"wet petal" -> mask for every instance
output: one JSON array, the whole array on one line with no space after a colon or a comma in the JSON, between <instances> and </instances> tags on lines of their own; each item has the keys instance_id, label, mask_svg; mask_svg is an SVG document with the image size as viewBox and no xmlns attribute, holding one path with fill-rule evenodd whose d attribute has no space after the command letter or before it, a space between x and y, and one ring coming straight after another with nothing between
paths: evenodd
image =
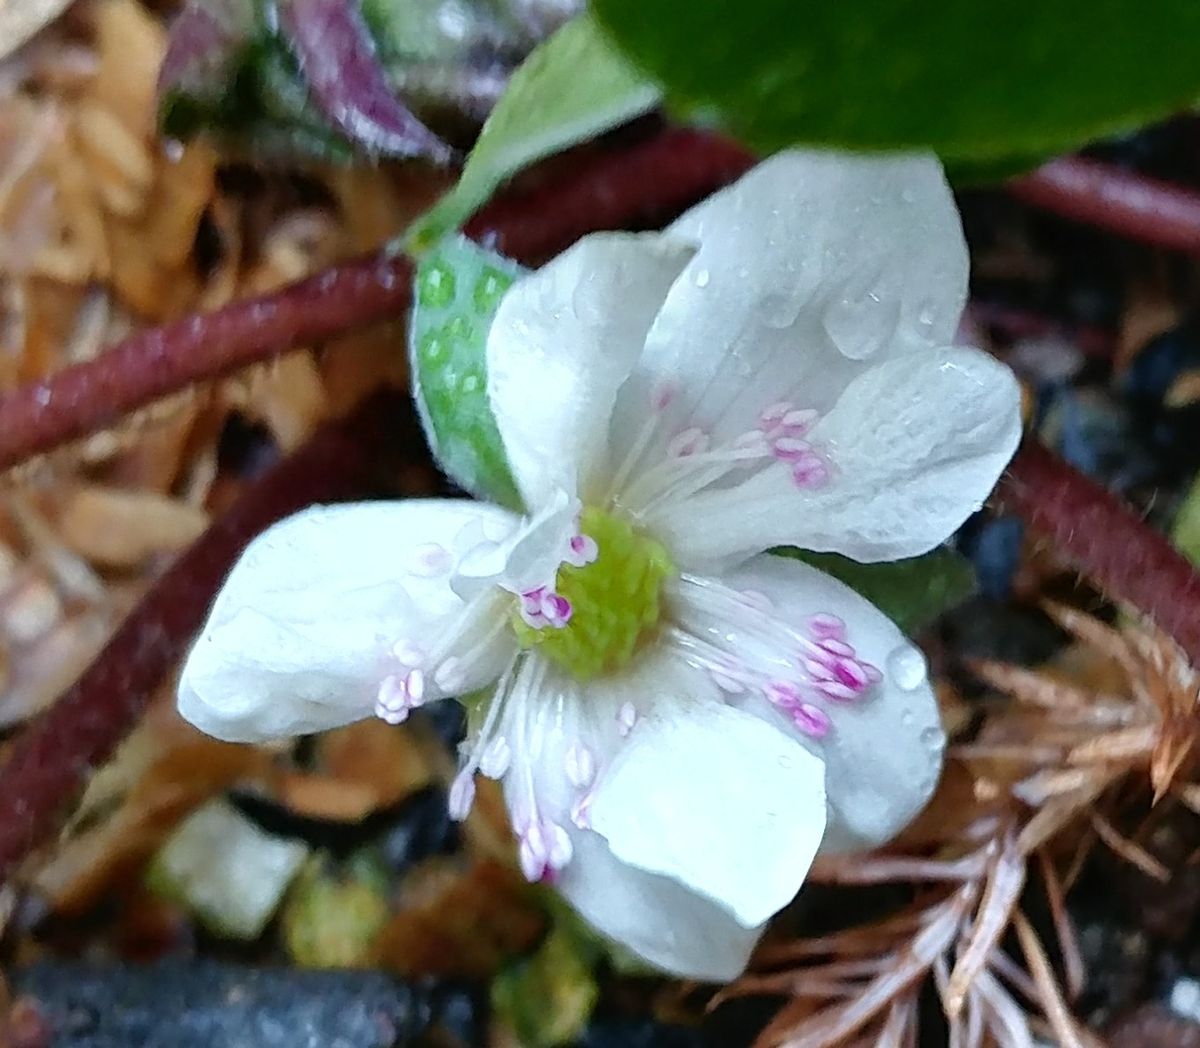
<instances>
[{"instance_id":1,"label":"wet petal","mask_svg":"<svg viewBox=\"0 0 1200 1048\"><path fill-rule=\"evenodd\" d=\"M559 889L589 923L607 937L618 942L655 967L680 977L726 982L741 974L762 928L742 926L723 908L669 878L631 867L615 858L604 840L594 833L574 831L574 856L559 880Z\"/></svg>"},{"instance_id":2,"label":"wet petal","mask_svg":"<svg viewBox=\"0 0 1200 1048\"><path fill-rule=\"evenodd\" d=\"M598 782L590 822L617 858L641 870L671 878L729 911L745 928L760 926L794 897L820 844L825 822L822 763L778 728L720 703L697 703L682 695L678 705L662 704L639 722Z\"/></svg>"},{"instance_id":3,"label":"wet petal","mask_svg":"<svg viewBox=\"0 0 1200 1048\"><path fill-rule=\"evenodd\" d=\"M693 245L657 234L605 234L589 236L536 272L517 282L504 296L489 334L487 349L489 395L510 464L527 508L536 513L556 490L584 497L606 455L605 439L615 393L642 350L648 330L672 282L689 259Z\"/></svg>"},{"instance_id":4,"label":"wet petal","mask_svg":"<svg viewBox=\"0 0 1200 1048\"><path fill-rule=\"evenodd\" d=\"M484 521L511 530L517 519L501 509L467 501L417 500L314 507L274 525L251 543L227 579L184 666L179 687L179 708L185 717L208 734L233 741L256 741L322 730L370 716L381 681L398 666L393 650L397 644L426 644L462 612L463 603L449 586L454 560L450 546L456 533ZM496 667L481 667L484 679L464 681L463 690L484 685Z\"/></svg>"},{"instance_id":5,"label":"wet petal","mask_svg":"<svg viewBox=\"0 0 1200 1048\"><path fill-rule=\"evenodd\" d=\"M852 663L875 669L881 678L857 696L834 701L807 687L804 696L832 723L827 735L819 739L799 730L795 737L824 760L829 811L825 847L843 849L872 848L886 841L904 827L928 800L940 772L945 739L936 702L921 653L888 618L850 588L814 568L790 558L766 555L754 558L720 578L729 591L753 594L758 609L802 635L824 638L831 652L853 648ZM747 655L766 630L733 610L711 626ZM788 721L771 702L747 690L742 706L777 725ZM783 661L796 658L795 650L774 652Z\"/></svg>"},{"instance_id":6,"label":"wet petal","mask_svg":"<svg viewBox=\"0 0 1200 1048\"><path fill-rule=\"evenodd\" d=\"M840 553L862 562L899 559L924 553L949 537L984 502L1016 448L1021 433L1019 388L1010 370L977 349L945 349L886 361L854 379L831 412L806 436L821 475L796 477L796 463L778 461L738 485L668 505L646 522L682 564L728 562L782 545Z\"/></svg>"},{"instance_id":7,"label":"wet petal","mask_svg":"<svg viewBox=\"0 0 1200 1048\"><path fill-rule=\"evenodd\" d=\"M953 338L966 295L968 260L959 217L940 165L932 156L871 156L796 150L778 154L679 219L667 232L701 245L671 290L648 336L645 353L619 395L611 438L619 454L628 450L652 405L671 397L662 411L661 434L645 461L655 463L678 432L698 426L716 446L754 428L765 408L784 402L821 413L830 409L848 383L872 361L947 344Z\"/></svg>"}]
</instances>

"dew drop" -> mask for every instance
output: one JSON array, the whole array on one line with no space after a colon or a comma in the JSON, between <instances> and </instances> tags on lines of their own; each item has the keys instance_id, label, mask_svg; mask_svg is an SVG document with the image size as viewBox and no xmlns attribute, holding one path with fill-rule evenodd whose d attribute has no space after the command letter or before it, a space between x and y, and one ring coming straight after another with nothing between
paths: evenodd
<instances>
[{"instance_id":1,"label":"dew drop","mask_svg":"<svg viewBox=\"0 0 1200 1048\"><path fill-rule=\"evenodd\" d=\"M887 674L900 689L908 691L915 690L925 682L927 674L926 659L919 649L910 644L904 644L894 649L886 658Z\"/></svg>"},{"instance_id":2,"label":"dew drop","mask_svg":"<svg viewBox=\"0 0 1200 1048\"><path fill-rule=\"evenodd\" d=\"M923 728L919 736L921 742L925 747L931 751L937 751L942 749L944 745L944 737L942 731L936 727L931 727Z\"/></svg>"},{"instance_id":3,"label":"dew drop","mask_svg":"<svg viewBox=\"0 0 1200 1048\"><path fill-rule=\"evenodd\" d=\"M827 307L823 320L825 331L838 349L850 359L866 359L878 352L893 336L899 320L899 304L888 300L875 288L861 294L847 294L835 300Z\"/></svg>"},{"instance_id":4,"label":"dew drop","mask_svg":"<svg viewBox=\"0 0 1200 1048\"><path fill-rule=\"evenodd\" d=\"M778 330L789 328L797 320L801 307L801 301L798 296L794 296L782 293L773 293L763 296L759 306L759 315L763 323L768 327Z\"/></svg>"},{"instance_id":5,"label":"dew drop","mask_svg":"<svg viewBox=\"0 0 1200 1048\"><path fill-rule=\"evenodd\" d=\"M702 289L709 285L711 277L709 270L705 268L701 268L695 273L694 282L696 287Z\"/></svg>"}]
</instances>

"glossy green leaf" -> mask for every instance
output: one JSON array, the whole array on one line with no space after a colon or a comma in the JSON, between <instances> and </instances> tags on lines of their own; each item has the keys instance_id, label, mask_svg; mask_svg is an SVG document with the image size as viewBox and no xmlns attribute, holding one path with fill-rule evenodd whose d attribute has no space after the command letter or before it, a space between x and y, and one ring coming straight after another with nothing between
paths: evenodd
<instances>
[{"instance_id":1,"label":"glossy green leaf","mask_svg":"<svg viewBox=\"0 0 1200 1048\"><path fill-rule=\"evenodd\" d=\"M431 448L448 476L461 487L475 496L513 508L520 508L520 501L487 395L486 338L501 297L523 271L518 265L459 236L444 240L420 260L416 276L409 335L410 363L414 394Z\"/></svg>"},{"instance_id":2,"label":"glossy green leaf","mask_svg":"<svg viewBox=\"0 0 1200 1048\"><path fill-rule=\"evenodd\" d=\"M593 137L655 107L660 98L657 86L637 72L601 35L590 18L584 15L570 22L532 52L516 72L484 126L458 183L408 232L409 249L419 253L459 226L476 211L502 182L535 161Z\"/></svg>"},{"instance_id":3,"label":"glossy green leaf","mask_svg":"<svg viewBox=\"0 0 1200 1048\"><path fill-rule=\"evenodd\" d=\"M1141 6L1120 0L1006 0L996 3L948 3L937 0L856 0L852 4L791 0L593 0L592 12L624 50L667 87L669 101L689 114L724 126L749 144L770 151L799 141L862 148L930 147L952 162L1020 158L1049 153L1178 111L1200 98L1200 5L1191 0L1164 0Z\"/></svg>"},{"instance_id":4,"label":"glossy green leaf","mask_svg":"<svg viewBox=\"0 0 1200 1048\"><path fill-rule=\"evenodd\" d=\"M975 588L975 574L970 562L953 550L942 548L921 556L888 563L862 564L832 553L817 553L794 549L774 550L779 554L799 559L842 581L871 602L907 633L916 632L971 595Z\"/></svg>"}]
</instances>

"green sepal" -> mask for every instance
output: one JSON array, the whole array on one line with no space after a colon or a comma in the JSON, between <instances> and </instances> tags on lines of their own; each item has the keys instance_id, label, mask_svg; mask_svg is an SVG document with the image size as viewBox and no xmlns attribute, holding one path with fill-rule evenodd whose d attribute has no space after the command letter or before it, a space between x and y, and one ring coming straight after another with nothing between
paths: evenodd
<instances>
[{"instance_id":1,"label":"green sepal","mask_svg":"<svg viewBox=\"0 0 1200 1048\"><path fill-rule=\"evenodd\" d=\"M444 471L455 483L474 496L518 511L522 506L488 396L486 345L488 333L501 299L515 280L525 272L519 265L460 236L445 239L420 259L415 278L409 334L410 369L414 396L429 444Z\"/></svg>"}]
</instances>

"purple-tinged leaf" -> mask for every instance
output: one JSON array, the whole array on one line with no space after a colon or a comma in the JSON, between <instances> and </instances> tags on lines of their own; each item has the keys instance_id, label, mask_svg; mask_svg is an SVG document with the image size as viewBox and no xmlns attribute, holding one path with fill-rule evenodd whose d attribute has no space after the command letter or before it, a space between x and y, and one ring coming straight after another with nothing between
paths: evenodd
<instances>
[{"instance_id":1,"label":"purple-tinged leaf","mask_svg":"<svg viewBox=\"0 0 1200 1048\"><path fill-rule=\"evenodd\" d=\"M191 0L175 20L170 31L167 49L159 74L158 89L160 101L173 91L197 95L217 95L224 91L230 68L236 60L239 52L250 40L254 33L256 22L252 0Z\"/></svg>"},{"instance_id":2,"label":"purple-tinged leaf","mask_svg":"<svg viewBox=\"0 0 1200 1048\"><path fill-rule=\"evenodd\" d=\"M443 164L453 159L454 151L419 121L392 91L357 0L286 0L279 9L281 27L292 45L317 110L352 141L375 153L409 157L423 156Z\"/></svg>"}]
</instances>

